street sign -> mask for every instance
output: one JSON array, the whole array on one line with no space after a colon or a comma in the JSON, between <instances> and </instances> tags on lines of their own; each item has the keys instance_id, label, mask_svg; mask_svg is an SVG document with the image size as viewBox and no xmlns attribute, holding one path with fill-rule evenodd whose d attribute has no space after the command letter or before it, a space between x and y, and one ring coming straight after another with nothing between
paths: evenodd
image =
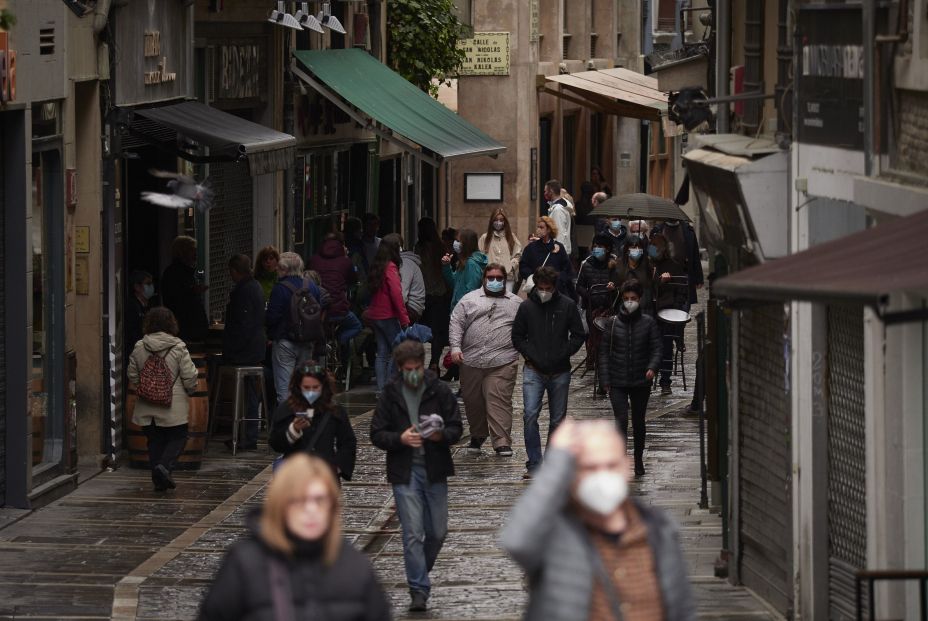
<instances>
[{"instance_id":1,"label":"street sign","mask_svg":"<svg viewBox=\"0 0 928 621\"><path fill-rule=\"evenodd\" d=\"M510 32L475 32L473 37L459 42L458 46L465 52L466 58L459 71L459 76L508 76L510 72Z\"/></svg>"}]
</instances>

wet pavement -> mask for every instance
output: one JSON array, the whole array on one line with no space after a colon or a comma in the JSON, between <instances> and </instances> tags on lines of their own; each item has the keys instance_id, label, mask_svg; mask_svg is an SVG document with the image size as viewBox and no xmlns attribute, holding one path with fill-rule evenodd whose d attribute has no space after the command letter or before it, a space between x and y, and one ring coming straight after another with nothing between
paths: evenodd
<instances>
[{"instance_id":1,"label":"wet pavement","mask_svg":"<svg viewBox=\"0 0 928 621\"><path fill-rule=\"evenodd\" d=\"M217 440L199 472L177 473L178 489L163 495L153 492L147 472L123 468L93 477L70 495L24 517L11 511L0 517L0 619L192 619L228 545L242 535L244 515L262 502L272 456L262 448L233 457ZM408 595L404 577L401 538L389 486L385 482L383 453L369 444L368 433L373 394L365 388L343 396L358 432L359 450L355 481L345 484L345 535L370 555L400 619L519 619L526 600L521 570L496 546L496 535L511 505L526 486L521 480L525 459L520 418L514 425L514 457L500 459L488 448L479 456L465 454L467 435L453 451L458 474L449 484L449 537L433 571L433 593L428 614L407 614ZM681 414L691 398L693 353L688 355L690 391L683 391L676 377L672 397L652 396L648 418L647 476L632 484L633 493L671 513L681 526L681 538L702 619L777 619L749 591L713 577L713 566L721 545L719 515L699 508L698 419ZM577 373L572 383L568 415L579 419L612 418L608 400L592 396L592 378ZM522 412L521 380L515 390L515 413ZM688 351L695 352L694 327L687 329Z\"/></svg>"}]
</instances>

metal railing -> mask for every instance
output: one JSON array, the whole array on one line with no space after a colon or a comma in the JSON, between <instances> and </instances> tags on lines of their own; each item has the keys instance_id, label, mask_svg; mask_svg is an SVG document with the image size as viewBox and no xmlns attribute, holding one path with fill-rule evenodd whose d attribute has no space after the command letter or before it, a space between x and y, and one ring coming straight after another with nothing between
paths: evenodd
<instances>
[{"instance_id":1,"label":"metal railing","mask_svg":"<svg viewBox=\"0 0 928 621\"><path fill-rule=\"evenodd\" d=\"M865 580L868 585L868 619L872 621L876 620L874 586L877 581L908 581L917 580L919 584L919 613L918 618L922 621L928 621L928 604L926 604L926 593L928 593L928 571L920 570L862 570L857 572L855 576L856 584L856 615L857 621L863 621L863 617L862 586Z\"/></svg>"}]
</instances>

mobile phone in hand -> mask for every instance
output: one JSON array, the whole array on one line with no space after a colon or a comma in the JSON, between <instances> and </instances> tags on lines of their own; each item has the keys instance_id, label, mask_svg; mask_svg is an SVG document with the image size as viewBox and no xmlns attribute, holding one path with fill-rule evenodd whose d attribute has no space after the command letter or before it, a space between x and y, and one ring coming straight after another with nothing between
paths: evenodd
<instances>
[{"instance_id":1,"label":"mobile phone in hand","mask_svg":"<svg viewBox=\"0 0 928 621\"><path fill-rule=\"evenodd\" d=\"M299 418L303 418L308 420L312 420L314 413L315 412L311 409L304 411L295 413L295 417Z\"/></svg>"}]
</instances>

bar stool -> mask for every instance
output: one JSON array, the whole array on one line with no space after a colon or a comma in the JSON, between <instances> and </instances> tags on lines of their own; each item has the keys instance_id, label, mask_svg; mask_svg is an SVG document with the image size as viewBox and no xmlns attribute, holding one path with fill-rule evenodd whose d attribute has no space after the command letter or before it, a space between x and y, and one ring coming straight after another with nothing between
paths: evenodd
<instances>
[{"instance_id":1,"label":"bar stool","mask_svg":"<svg viewBox=\"0 0 928 621\"><path fill-rule=\"evenodd\" d=\"M263 366L242 366L226 365L219 368L213 402L207 444L212 437L219 414L219 404L221 400L223 379L230 375L234 385L234 407L232 437L233 455L236 454L239 436L239 428L243 422L255 420L259 421L266 420L266 426L269 430L270 415L268 409L265 390ZM245 417L246 402L244 389L247 378L258 378L264 418L253 419Z\"/></svg>"}]
</instances>

